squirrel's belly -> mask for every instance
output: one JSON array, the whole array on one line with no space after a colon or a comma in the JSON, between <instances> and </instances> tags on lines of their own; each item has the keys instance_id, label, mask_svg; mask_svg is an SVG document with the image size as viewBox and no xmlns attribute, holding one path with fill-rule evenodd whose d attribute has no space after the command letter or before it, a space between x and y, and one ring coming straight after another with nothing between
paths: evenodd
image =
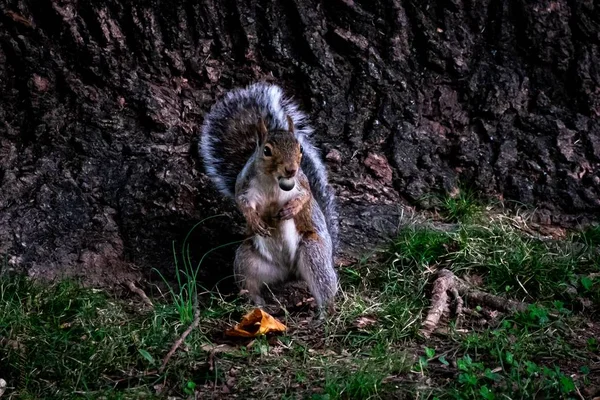
<instances>
[{"instance_id":1,"label":"squirrel's belly","mask_svg":"<svg viewBox=\"0 0 600 400\"><path fill-rule=\"evenodd\" d=\"M271 237L254 236L254 244L259 253L269 261L285 266L290 267L295 259L300 237L296 228L294 219L282 221Z\"/></svg>"}]
</instances>

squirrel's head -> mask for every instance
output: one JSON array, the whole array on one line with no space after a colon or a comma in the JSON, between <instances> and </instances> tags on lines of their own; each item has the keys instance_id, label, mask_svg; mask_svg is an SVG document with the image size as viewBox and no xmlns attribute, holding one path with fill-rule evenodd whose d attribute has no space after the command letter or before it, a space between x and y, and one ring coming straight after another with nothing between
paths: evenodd
<instances>
[{"instance_id":1,"label":"squirrel's head","mask_svg":"<svg viewBox=\"0 0 600 400\"><path fill-rule=\"evenodd\" d=\"M256 161L260 169L266 174L273 177L278 183L279 187L283 190L288 191L293 189L295 185L295 177L299 169L302 156L302 148L294 133L294 128L292 119L287 116L288 130L275 130L269 131L261 118L258 124L258 153Z\"/></svg>"}]
</instances>

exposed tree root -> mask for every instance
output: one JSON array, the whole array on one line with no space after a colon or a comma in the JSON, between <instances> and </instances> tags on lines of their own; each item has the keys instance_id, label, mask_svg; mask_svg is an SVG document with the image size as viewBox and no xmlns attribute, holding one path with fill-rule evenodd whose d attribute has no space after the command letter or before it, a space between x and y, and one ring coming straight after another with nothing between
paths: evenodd
<instances>
[{"instance_id":1,"label":"exposed tree root","mask_svg":"<svg viewBox=\"0 0 600 400\"><path fill-rule=\"evenodd\" d=\"M437 327L440 319L443 314L450 310L449 293L453 297L456 303L455 313L460 319L463 314L463 298L476 304L489 307L500 311L507 312L524 311L529 307L527 303L512 300L481 291L474 288L463 280L459 278L452 272L446 269L438 271L438 275L433 285L431 300L431 307L422 327L421 332L425 337L429 337Z\"/></svg>"}]
</instances>

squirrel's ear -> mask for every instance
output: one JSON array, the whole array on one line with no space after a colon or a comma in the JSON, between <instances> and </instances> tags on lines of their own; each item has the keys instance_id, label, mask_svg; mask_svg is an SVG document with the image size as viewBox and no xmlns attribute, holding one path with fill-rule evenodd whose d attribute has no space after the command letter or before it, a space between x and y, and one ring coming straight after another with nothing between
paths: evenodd
<instances>
[{"instance_id":1,"label":"squirrel's ear","mask_svg":"<svg viewBox=\"0 0 600 400\"><path fill-rule=\"evenodd\" d=\"M288 126L288 131L293 134L294 132L294 124L292 118L288 115L285 117L287 118Z\"/></svg>"},{"instance_id":2,"label":"squirrel's ear","mask_svg":"<svg viewBox=\"0 0 600 400\"><path fill-rule=\"evenodd\" d=\"M264 119L261 117L258 122L257 127L257 134L258 144L261 145L265 143L266 141L268 132Z\"/></svg>"}]
</instances>

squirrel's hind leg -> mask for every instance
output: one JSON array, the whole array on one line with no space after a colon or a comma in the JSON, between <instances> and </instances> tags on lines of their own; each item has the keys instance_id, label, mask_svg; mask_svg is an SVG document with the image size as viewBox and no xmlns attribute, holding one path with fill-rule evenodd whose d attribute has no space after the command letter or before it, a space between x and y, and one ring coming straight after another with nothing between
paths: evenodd
<instances>
[{"instance_id":1,"label":"squirrel's hind leg","mask_svg":"<svg viewBox=\"0 0 600 400\"><path fill-rule=\"evenodd\" d=\"M322 317L326 307L330 307L338 288L338 280L333 265L331 250L331 246L325 243L323 239L315 235L311 235L302 239L299 245L298 250L297 269L301 278L306 281L309 289L314 298L319 309L320 314Z\"/></svg>"},{"instance_id":2,"label":"squirrel's hind leg","mask_svg":"<svg viewBox=\"0 0 600 400\"><path fill-rule=\"evenodd\" d=\"M285 279L285 271L279 268L259 253L254 247L251 241L246 241L239 246L236 252L234 264L234 273L236 282L240 288L247 290L250 298L257 306L265 306L265 301L261 294L263 288L265 284L277 283Z\"/></svg>"}]
</instances>

